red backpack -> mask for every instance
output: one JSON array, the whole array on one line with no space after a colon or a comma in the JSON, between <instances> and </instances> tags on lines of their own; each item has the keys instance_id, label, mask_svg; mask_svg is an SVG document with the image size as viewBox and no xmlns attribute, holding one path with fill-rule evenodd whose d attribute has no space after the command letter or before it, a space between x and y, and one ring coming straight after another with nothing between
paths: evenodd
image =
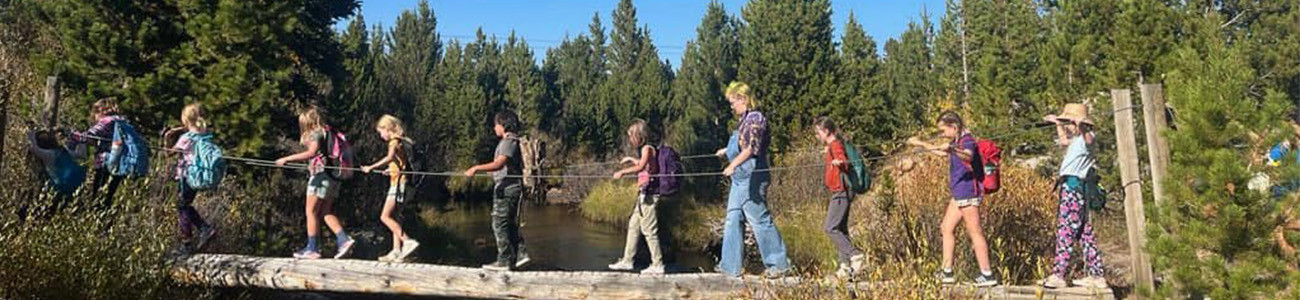
<instances>
[{"instance_id":1,"label":"red backpack","mask_svg":"<svg viewBox=\"0 0 1300 300\"><path fill-rule=\"evenodd\" d=\"M977 150L983 166L982 179L983 194L988 194L997 192L1000 188L1000 174L999 167L1002 161L1001 155L1002 151L994 141L986 139L976 141Z\"/></svg>"}]
</instances>

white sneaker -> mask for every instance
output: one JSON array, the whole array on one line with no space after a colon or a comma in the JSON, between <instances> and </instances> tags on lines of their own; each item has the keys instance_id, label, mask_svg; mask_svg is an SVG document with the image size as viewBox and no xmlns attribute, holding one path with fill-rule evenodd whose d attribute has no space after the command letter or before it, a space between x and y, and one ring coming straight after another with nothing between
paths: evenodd
<instances>
[{"instance_id":1,"label":"white sneaker","mask_svg":"<svg viewBox=\"0 0 1300 300\"><path fill-rule=\"evenodd\" d=\"M420 244L417 240L408 238L402 238L402 246L400 250L399 258L405 259L412 253L416 250Z\"/></svg>"},{"instance_id":2,"label":"white sneaker","mask_svg":"<svg viewBox=\"0 0 1300 300\"><path fill-rule=\"evenodd\" d=\"M640 272L641 274L652 275L660 275L665 274L665 268L661 263L656 265L652 265L644 269Z\"/></svg>"},{"instance_id":3,"label":"white sneaker","mask_svg":"<svg viewBox=\"0 0 1300 300\"><path fill-rule=\"evenodd\" d=\"M608 265L609 270L624 271L628 271L634 268L633 262L621 260L613 264Z\"/></svg>"},{"instance_id":4,"label":"white sneaker","mask_svg":"<svg viewBox=\"0 0 1300 300\"><path fill-rule=\"evenodd\" d=\"M400 262L401 260L400 253L398 250L394 249L385 255L378 258L378 261L383 262Z\"/></svg>"},{"instance_id":5,"label":"white sneaker","mask_svg":"<svg viewBox=\"0 0 1300 300\"><path fill-rule=\"evenodd\" d=\"M857 254L859 255L852 256L850 260L851 262L851 273L856 274L862 273L865 269L867 262L866 263L867 257L863 254Z\"/></svg>"},{"instance_id":6,"label":"white sneaker","mask_svg":"<svg viewBox=\"0 0 1300 300\"><path fill-rule=\"evenodd\" d=\"M348 240L340 244L337 254L333 257L336 259L341 259L351 254L352 247L355 243L355 239L348 238Z\"/></svg>"},{"instance_id":7,"label":"white sneaker","mask_svg":"<svg viewBox=\"0 0 1300 300\"><path fill-rule=\"evenodd\" d=\"M514 266L514 268L519 269L517 268L522 268L531 262L531 259L527 253L521 253L519 257L518 257Z\"/></svg>"},{"instance_id":8,"label":"white sneaker","mask_svg":"<svg viewBox=\"0 0 1300 300\"><path fill-rule=\"evenodd\" d=\"M1040 280L1038 283L1044 287L1053 289L1067 287L1066 281L1061 277L1054 274L1043 280Z\"/></svg>"},{"instance_id":9,"label":"white sneaker","mask_svg":"<svg viewBox=\"0 0 1300 300\"><path fill-rule=\"evenodd\" d=\"M836 277L843 279L851 279L854 273L852 268L847 265L841 264L835 273Z\"/></svg>"},{"instance_id":10,"label":"white sneaker","mask_svg":"<svg viewBox=\"0 0 1300 300\"><path fill-rule=\"evenodd\" d=\"M1108 284L1105 278L1098 276L1089 276L1082 279L1074 280L1073 284L1077 286L1098 289L1109 289Z\"/></svg>"}]
</instances>

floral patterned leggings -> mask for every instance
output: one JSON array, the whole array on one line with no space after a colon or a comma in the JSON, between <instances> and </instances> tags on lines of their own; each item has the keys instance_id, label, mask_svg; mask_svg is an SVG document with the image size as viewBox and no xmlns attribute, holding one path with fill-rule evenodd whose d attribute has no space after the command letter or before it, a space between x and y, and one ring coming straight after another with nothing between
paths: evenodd
<instances>
[{"instance_id":1,"label":"floral patterned leggings","mask_svg":"<svg viewBox=\"0 0 1300 300\"><path fill-rule=\"evenodd\" d=\"M1056 247L1053 269L1053 274L1064 277L1068 269L1073 248L1073 244L1077 240L1081 243L1084 251L1088 276L1103 276L1101 254L1096 244L1092 223L1088 221L1087 208L1081 187L1075 181L1073 186L1069 183L1062 183L1059 196L1059 206Z\"/></svg>"}]
</instances>

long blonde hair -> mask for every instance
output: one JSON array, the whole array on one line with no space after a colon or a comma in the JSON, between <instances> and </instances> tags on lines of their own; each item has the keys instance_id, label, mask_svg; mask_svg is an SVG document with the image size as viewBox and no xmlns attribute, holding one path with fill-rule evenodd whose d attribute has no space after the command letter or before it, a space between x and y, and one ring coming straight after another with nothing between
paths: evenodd
<instances>
[{"instance_id":1,"label":"long blonde hair","mask_svg":"<svg viewBox=\"0 0 1300 300\"><path fill-rule=\"evenodd\" d=\"M298 119L301 131L300 142L305 145L310 141L313 133L324 128L324 120L317 107L313 106L310 106L299 113Z\"/></svg>"},{"instance_id":2,"label":"long blonde hair","mask_svg":"<svg viewBox=\"0 0 1300 300\"><path fill-rule=\"evenodd\" d=\"M391 115L385 114L377 121L376 127L381 130L388 132L390 134L390 138L409 142L411 140L406 137L403 124L401 120Z\"/></svg>"},{"instance_id":3,"label":"long blonde hair","mask_svg":"<svg viewBox=\"0 0 1300 300\"><path fill-rule=\"evenodd\" d=\"M181 118L182 123L187 127L199 129L201 131L207 131L209 125L203 116L203 111L201 105L198 103L193 103L184 107Z\"/></svg>"},{"instance_id":4,"label":"long blonde hair","mask_svg":"<svg viewBox=\"0 0 1300 300\"><path fill-rule=\"evenodd\" d=\"M647 122L641 119L635 119L632 123L627 130L628 136L638 139L641 145L634 145L638 147L645 145L649 143L649 133L647 130Z\"/></svg>"},{"instance_id":5,"label":"long blonde hair","mask_svg":"<svg viewBox=\"0 0 1300 300\"><path fill-rule=\"evenodd\" d=\"M737 96L743 97L747 102L747 106L751 109L755 109L759 107L759 104L753 96L751 89L746 83L738 81L732 81L727 88L725 92L726 96L730 97Z\"/></svg>"}]
</instances>

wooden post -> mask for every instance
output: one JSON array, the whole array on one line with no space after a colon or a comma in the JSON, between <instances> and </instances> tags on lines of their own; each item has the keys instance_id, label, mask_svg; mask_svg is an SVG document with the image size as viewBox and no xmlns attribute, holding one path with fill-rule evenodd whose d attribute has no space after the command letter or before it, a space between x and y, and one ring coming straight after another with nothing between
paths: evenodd
<instances>
[{"instance_id":1,"label":"wooden post","mask_svg":"<svg viewBox=\"0 0 1300 300\"><path fill-rule=\"evenodd\" d=\"M1118 163L1120 167L1122 184L1125 198L1124 202L1128 239L1130 246L1134 285L1139 290L1151 290L1153 286L1153 277L1148 256L1144 250L1146 245L1144 208L1140 175L1138 154L1136 145L1132 112L1131 91L1127 89L1112 89L1111 93L1113 104L1118 157Z\"/></svg>"},{"instance_id":2,"label":"wooden post","mask_svg":"<svg viewBox=\"0 0 1300 300\"><path fill-rule=\"evenodd\" d=\"M1165 197L1163 186L1169 163L1169 149L1165 139L1159 132L1167 127L1167 123L1165 111L1165 102L1163 98L1163 90L1161 84L1141 84L1140 91L1144 108L1144 122L1151 170L1154 195L1154 204L1158 207L1162 204Z\"/></svg>"},{"instance_id":3,"label":"wooden post","mask_svg":"<svg viewBox=\"0 0 1300 300\"><path fill-rule=\"evenodd\" d=\"M59 86L60 82L57 76L49 76L47 78L44 93L45 104L44 119L46 127L50 129L56 128L58 124L58 114L60 98Z\"/></svg>"}]
</instances>

